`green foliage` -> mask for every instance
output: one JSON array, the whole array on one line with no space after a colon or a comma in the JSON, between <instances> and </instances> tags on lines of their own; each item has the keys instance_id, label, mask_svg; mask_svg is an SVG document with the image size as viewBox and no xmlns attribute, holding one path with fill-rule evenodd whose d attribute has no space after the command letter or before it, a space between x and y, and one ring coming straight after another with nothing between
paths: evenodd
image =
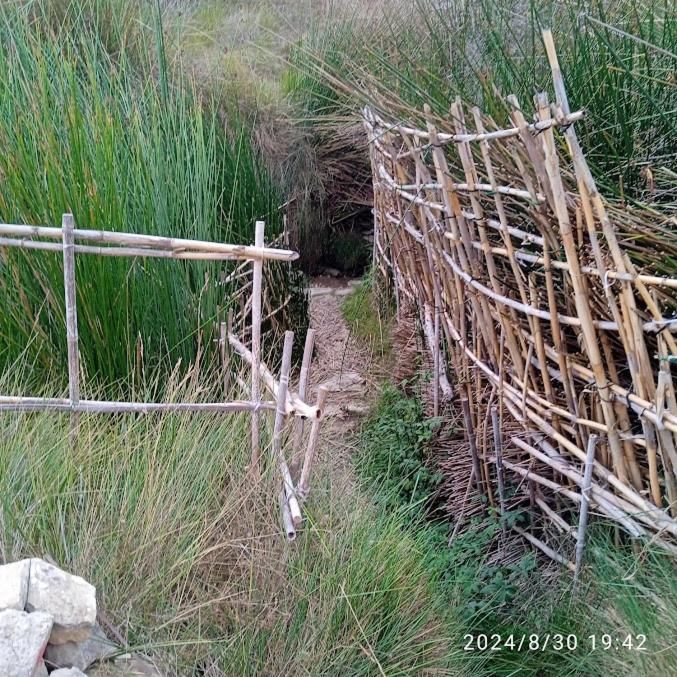
<instances>
[{"instance_id":1,"label":"green foliage","mask_svg":"<svg viewBox=\"0 0 677 677\"><path fill-rule=\"evenodd\" d=\"M125 13L88 23L94 8L106 5L102 1L86 0L83 5L71 2L55 20L54 5L45 2L50 11L18 3L3 6L0 16L0 174L0 219L5 222L60 225L62 212L71 211L79 228L138 232L216 241L252 242L255 219L266 220L269 240L280 232L282 195L254 151L249 128L233 117L225 125L212 101L202 99L192 83L168 69L161 27L143 32L143 41L135 37L141 17L132 22ZM148 367L172 367L179 359L187 366L209 345L214 321L225 313L230 290L217 284L222 274L234 267L230 264L79 256L77 262L79 327L82 364L88 375L108 384L127 377L142 352ZM0 369L25 356L39 372L64 371L65 357L62 263L59 254L4 249L0 258Z\"/></svg>"},{"instance_id":2,"label":"green foliage","mask_svg":"<svg viewBox=\"0 0 677 677\"><path fill-rule=\"evenodd\" d=\"M390 329L392 321L392 311L387 300L380 294L371 272L363 278L360 285L342 303L341 310L352 333L365 343L371 347L375 354L386 360L391 352L391 342Z\"/></svg>"},{"instance_id":3,"label":"green foliage","mask_svg":"<svg viewBox=\"0 0 677 677\"><path fill-rule=\"evenodd\" d=\"M441 475L426 464L426 450L435 430L440 424L439 420L426 418L419 400L405 395L392 385L385 384L381 393L375 410L362 431L360 439L360 452L357 462L358 473L374 486L376 501L388 507L395 508L405 505L418 505L422 511L434 495L442 479Z\"/></svg>"}]
</instances>

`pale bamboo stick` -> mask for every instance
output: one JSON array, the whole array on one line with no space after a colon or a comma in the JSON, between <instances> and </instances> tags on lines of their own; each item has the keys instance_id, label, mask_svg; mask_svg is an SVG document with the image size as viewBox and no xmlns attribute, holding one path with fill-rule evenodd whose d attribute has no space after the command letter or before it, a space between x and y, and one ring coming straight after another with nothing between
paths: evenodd
<instances>
[{"instance_id":1,"label":"pale bamboo stick","mask_svg":"<svg viewBox=\"0 0 677 677\"><path fill-rule=\"evenodd\" d=\"M307 331L305 342L299 379L298 395L301 400L305 401L314 347L315 333L315 329L311 328ZM300 418L296 423L293 448L296 462L300 456L301 450L300 450L304 429L304 418Z\"/></svg>"},{"instance_id":2,"label":"pale bamboo stick","mask_svg":"<svg viewBox=\"0 0 677 677\"><path fill-rule=\"evenodd\" d=\"M251 312L251 397L254 402L258 402L261 398L260 385L261 340L261 318L263 263L263 259L255 259L252 264L253 274L253 285L251 299L252 303ZM252 454L251 467L256 478L260 475L260 418L258 412L253 412L251 423L251 434ZM256 221L255 228L255 248L264 248L265 226L264 221Z\"/></svg>"},{"instance_id":3,"label":"pale bamboo stick","mask_svg":"<svg viewBox=\"0 0 677 677\"><path fill-rule=\"evenodd\" d=\"M293 482L284 454L282 439L284 422L287 414L286 409L286 399L291 363L294 335L292 331L285 331L282 361L279 380L279 387L273 435L273 454L277 462L283 481L286 500L294 526L300 525L302 521L302 516Z\"/></svg>"},{"instance_id":4,"label":"pale bamboo stick","mask_svg":"<svg viewBox=\"0 0 677 677\"><path fill-rule=\"evenodd\" d=\"M304 501L307 497L310 489L309 482L311 467L315 456L317 444L319 437L321 418L321 413L324 409L328 392L326 387L320 386L318 390L316 408L320 412L320 416L313 419L309 438L305 454L299 485L299 495Z\"/></svg>"},{"instance_id":5,"label":"pale bamboo stick","mask_svg":"<svg viewBox=\"0 0 677 677\"><path fill-rule=\"evenodd\" d=\"M137 413L146 414L156 412L220 412L224 413L246 411L252 412L261 410L272 411L277 407L274 403L267 401L257 403L245 401L239 401L212 403L172 403L168 402L158 403L126 402L94 400L79 400L76 404L72 404L70 399L29 397L0 396L0 411L19 411L24 412L53 411L108 414L123 413Z\"/></svg>"},{"instance_id":6,"label":"pale bamboo stick","mask_svg":"<svg viewBox=\"0 0 677 677\"><path fill-rule=\"evenodd\" d=\"M287 390L287 413L306 418L314 418L318 416L318 412L315 407L309 405L301 400L297 393ZM279 385L272 373L264 362L259 362L259 372L264 384L277 400ZM236 353L245 360L248 364L253 366L253 355L233 334L229 334L229 343Z\"/></svg>"},{"instance_id":7,"label":"pale bamboo stick","mask_svg":"<svg viewBox=\"0 0 677 677\"><path fill-rule=\"evenodd\" d=\"M285 534L288 540L291 541L295 540L296 536L296 530L294 525L284 489L279 494L278 498L280 507L282 521Z\"/></svg>"},{"instance_id":8,"label":"pale bamboo stick","mask_svg":"<svg viewBox=\"0 0 677 677\"><path fill-rule=\"evenodd\" d=\"M193 250L217 254L229 254L235 259L258 260L268 259L282 261L295 261L298 257L298 253L281 249L265 248L263 244L252 246L201 241L195 240L109 231L101 231L78 229L73 229L74 240L98 241L109 244L136 245L141 248L145 247L155 249L176 251L180 252ZM9 235L17 235L25 237L39 237L55 239L62 239L62 229L53 227L7 224L0 224L0 234Z\"/></svg>"},{"instance_id":9,"label":"pale bamboo stick","mask_svg":"<svg viewBox=\"0 0 677 677\"><path fill-rule=\"evenodd\" d=\"M437 132L437 141L444 143L449 142L456 142L460 143L472 141L481 141L495 139L503 139L518 136L521 131L516 127L489 132L472 134L452 134ZM564 126L581 119L585 116L585 111L581 110L570 114L561 119L540 120L534 124L528 125L527 129L533 133L540 132L551 127ZM400 133L424 139L430 138L430 134L422 130L401 125L390 125L381 119L378 115L374 114L374 118L377 122L391 130L396 130Z\"/></svg>"},{"instance_id":10,"label":"pale bamboo stick","mask_svg":"<svg viewBox=\"0 0 677 677\"><path fill-rule=\"evenodd\" d=\"M581 503L577 536L575 555L574 586L578 581L582 566L583 555L585 547L585 536L588 520L588 513L592 480L592 476L597 439L597 435L591 434L588 439L582 487L581 488Z\"/></svg>"},{"instance_id":11,"label":"pale bamboo stick","mask_svg":"<svg viewBox=\"0 0 677 677\"><path fill-rule=\"evenodd\" d=\"M69 399L72 406L77 406L80 399L80 371L78 337L77 309L74 246L73 234L74 228L74 219L72 214L64 214L62 218L63 258L65 306L67 340L68 373L69 391ZM71 428L70 435L71 443L75 444L77 440L78 417L74 412L71 416Z\"/></svg>"}]
</instances>

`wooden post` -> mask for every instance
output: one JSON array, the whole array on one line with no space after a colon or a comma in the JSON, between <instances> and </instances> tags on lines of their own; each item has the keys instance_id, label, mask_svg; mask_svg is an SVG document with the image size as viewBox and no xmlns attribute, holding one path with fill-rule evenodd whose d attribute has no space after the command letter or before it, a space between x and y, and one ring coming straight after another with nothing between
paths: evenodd
<instances>
[{"instance_id":1,"label":"wooden post","mask_svg":"<svg viewBox=\"0 0 677 677\"><path fill-rule=\"evenodd\" d=\"M261 398L260 385L260 375L259 370L261 358L261 318L263 261L256 258L253 262L253 279L251 321L252 345L251 398L254 403L259 403ZM252 471L256 477L260 477L260 417L258 412L252 413L251 431L252 453ZM257 221L255 227L255 247L264 248L264 240L265 222Z\"/></svg>"},{"instance_id":2,"label":"wooden post","mask_svg":"<svg viewBox=\"0 0 677 677\"><path fill-rule=\"evenodd\" d=\"M284 489L279 494L279 501L283 526L287 539L291 541L296 539L296 532Z\"/></svg>"},{"instance_id":3,"label":"wooden post","mask_svg":"<svg viewBox=\"0 0 677 677\"><path fill-rule=\"evenodd\" d=\"M78 406L80 399L78 331L77 318L75 268L74 235L74 219L72 214L68 213L62 215L62 229L65 301L68 365L69 393L69 399L71 406ZM71 442L75 444L77 433L78 415L72 412L71 417Z\"/></svg>"},{"instance_id":4,"label":"wooden post","mask_svg":"<svg viewBox=\"0 0 677 677\"><path fill-rule=\"evenodd\" d=\"M299 383L298 395L301 400L305 401L311 363L314 348L315 330L310 328L307 333L304 348ZM296 424L294 442L294 446L295 461L298 454L300 457L300 447L302 442L304 426L304 419L300 418Z\"/></svg>"},{"instance_id":5,"label":"wooden post","mask_svg":"<svg viewBox=\"0 0 677 677\"><path fill-rule=\"evenodd\" d=\"M484 495L482 483L482 477L477 449L475 433L468 399L464 392L465 389L461 389L461 401L469 447L471 455L474 479L477 490L481 498Z\"/></svg>"},{"instance_id":6,"label":"wooden post","mask_svg":"<svg viewBox=\"0 0 677 677\"><path fill-rule=\"evenodd\" d=\"M580 574L585 546L585 533L587 525L591 486L592 484L592 475L595 457L595 451L598 438L597 434L591 434L588 439L584 469L583 482L581 492L581 502L575 556L574 586L577 585Z\"/></svg>"},{"instance_id":7,"label":"wooden post","mask_svg":"<svg viewBox=\"0 0 677 677\"><path fill-rule=\"evenodd\" d=\"M319 433L321 419L328 392L327 387L321 386L318 391L316 406L320 415L313 420L305 456L299 484L299 495L304 499L308 496L309 490L309 479L311 467L315 454Z\"/></svg>"},{"instance_id":8,"label":"wooden post","mask_svg":"<svg viewBox=\"0 0 677 677\"><path fill-rule=\"evenodd\" d=\"M503 444L500 426L500 418L498 412L498 408L492 405L491 413L496 461L497 480L499 496L500 512L502 529L505 534L506 530L505 515L506 513L504 478L502 456L502 450Z\"/></svg>"},{"instance_id":9,"label":"wooden post","mask_svg":"<svg viewBox=\"0 0 677 677\"><path fill-rule=\"evenodd\" d=\"M286 416L286 401L291 363L294 333L286 330L285 335L283 353L278 392L276 414L273 435L273 453L277 460L284 484L284 490L293 523L297 527L302 521L302 516L289 469L284 456L282 440L283 428Z\"/></svg>"}]
</instances>

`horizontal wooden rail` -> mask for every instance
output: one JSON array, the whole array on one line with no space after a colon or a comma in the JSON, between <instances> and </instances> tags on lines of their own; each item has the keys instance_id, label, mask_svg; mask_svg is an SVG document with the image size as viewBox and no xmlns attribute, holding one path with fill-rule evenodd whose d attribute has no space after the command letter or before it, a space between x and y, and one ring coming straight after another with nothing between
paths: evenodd
<instances>
[{"instance_id":1,"label":"horizontal wooden rail","mask_svg":"<svg viewBox=\"0 0 677 677\"><path fill-rule=\"evenodd\" d=\"M131 249L120 250L94 247L80 250L76 244L75 252L114 256L157 256L170 258L201 259L209 258L224 259L295 261L299 254L290 250L213 242L140 234L78 229L73 229L73 239L120 245L136 245ZM62 229L53 227L7 224L0 224L0 235L11 235L26 238L40 238L63 239ZM18 244L13 241L7 241L7 246L22 246L26 248L46 249L46 247L33 246L41 243ZM62 245L56 245L55 250L61 250ZM204 254L219 255L210 257Z\"/></svg>"},{"instance_id":2,"label":"horizontal wooden rail","mask_svg":"<svg viewBox=\"0 0 677 677\"><path fill-rule=\"evenodd\" d=\"M264 410L271 411L275 409L275 403L269 401L258 403L243 401L208 403L173 403L169 402L153 403L106 401L94 400L80 400L75 404L68 399L28 397L0 396L0 411L53 411L112 414L117 413L139 413L144 414L156 412L217 412L221 413Z\"/></svg>"}]
</instances>

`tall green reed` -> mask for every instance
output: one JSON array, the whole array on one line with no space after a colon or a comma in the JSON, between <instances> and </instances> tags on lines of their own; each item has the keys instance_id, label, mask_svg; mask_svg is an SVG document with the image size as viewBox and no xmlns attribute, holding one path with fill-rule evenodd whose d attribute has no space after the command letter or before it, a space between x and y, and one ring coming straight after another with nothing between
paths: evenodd
<instances>
[{"instance_id":1,"label":"tall green reed","mask_svg":"<svg viewBox=\"0 0 677 677\"><path fill-rule=\"evenodd\" d=\"M167 65L159 25L155 33L142 27L141 15L114 30L109 24L115 17L90 23L85 9L106 3L87 0L71 4L58 16L34 5L5 7L0 14L0 172L0 218L6 222L59 225L62 212L73 212L78 227L148 233L217 241L252 242L254 220L265 219L269 238L281 230L281 193L265 171L253 147L249 128L233 116L223 120L215 103L200 94L195 84ZM227 264L93 257L77 257L79 325L83 366L88 374L106 383L124 379L140 361L149 366L190 362L209 344L212 322L224 313L229 301L229 288L217 284ZM61 257L57 254L3 249L0 253L0 369L12 364L21 356L43 371L62 371L65 353ZM143 39L133 39L133 31L141 31Z\"/></svg>"}]
</instances>

